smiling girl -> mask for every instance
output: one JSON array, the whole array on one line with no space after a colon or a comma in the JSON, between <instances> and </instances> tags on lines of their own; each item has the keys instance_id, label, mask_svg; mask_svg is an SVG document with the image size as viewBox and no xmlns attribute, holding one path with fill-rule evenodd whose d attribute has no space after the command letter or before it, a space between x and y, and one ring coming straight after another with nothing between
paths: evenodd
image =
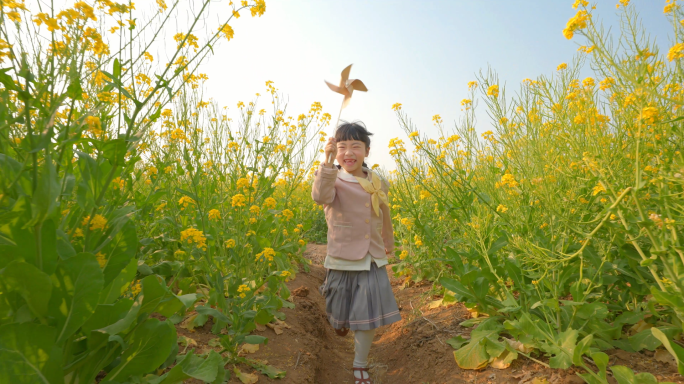
<instances>
[{"instance_id":1,"label":"smiling girl","mask_svg":"<svg viewBox=\"0 0 684 384\"><path fill-rule=\"evenodd\" d=\"M335 158L339 165L323 163L316 172L312 190L312 197L317 203L325 205L325 214L328 227L328 252L324 265L327 270L326 279L320 290L326 299L326 310L329 321L339 336L345 336L350 329L354 331L355 353L353 368L356 384L372 384L368 371L368 355L376 328L401 320L385 266L388 264L387 255L392 253L394 246L393 230L387 196L389 185L385 180L366 166L364 160L369 154L371 133L359 122L343 123L325 146L325 159Z\"/></svg>"}]
</instances>

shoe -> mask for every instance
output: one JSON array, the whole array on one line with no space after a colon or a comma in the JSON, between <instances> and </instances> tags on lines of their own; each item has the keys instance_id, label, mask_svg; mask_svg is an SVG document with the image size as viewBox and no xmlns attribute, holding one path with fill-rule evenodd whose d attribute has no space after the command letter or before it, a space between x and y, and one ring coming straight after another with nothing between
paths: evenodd
<instances>
[{"instance_id":1,"label":"shoe","mask_svg":"<svg viewBox=\"0 0 684 384\"><path fill-rule=\"evenodd\" d=\"M335 333L336 332L338 336L342 336L343 337L347 335L349 331L349 328L342 328L338 329L335 329Z\"/></svg>"},{"instance_id":2,"label":"shoe","mask_svg":"<svg viewBox=\"0 0 684 384\"><path fill-rule=\"evenodd\" d=\"M356 375L354 375L354 384L373 384L373 382L370 378L370 375L367 368L362 368L352 367L353 371L360 371L360 373L361 377L364 377L364 371L366 376L368 377L366 378L356 378Z\"/></svg>"}]
</instances>

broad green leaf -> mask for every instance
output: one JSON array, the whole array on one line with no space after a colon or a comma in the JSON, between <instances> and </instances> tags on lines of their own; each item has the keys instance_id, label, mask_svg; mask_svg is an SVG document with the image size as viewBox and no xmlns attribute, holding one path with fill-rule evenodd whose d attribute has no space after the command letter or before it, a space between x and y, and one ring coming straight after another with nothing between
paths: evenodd
<instances>
[{"instance_id":1,"label":"broad green leaf","mask_svg":"<svg viewBox=\"0 0 684 384\"><path fill-rule=\"evenodd\" d=\"M446 339L446 343L453 347L454 349L458 349L469 342L469 339L466 339L459 335L451 338L447 340Z\"/></svg>"},{"instance_id":2,"label":"broad green leaf","mask_svg":"<svg viewBox=\"0 0 684 384\"><path fill-rule=\"evenodd\" d=\"M572 360L579 332L573 329L568 329L558 335L556 342L557 342L560 348L554 347L553 350L554 356L550 358L549 365L554 368L568 369L572 364Z\"/></svg>"},{"instance_id":3,"label":"broad green leaf","mask_svg":"<svg viewBox=\"0 0 684 384\"><path fill-rule=\"evenodd\" d=\"M588 352L593 340L593 335L589 335L585 337L578 343L573 352L573 356L572 360L573 364L580 366L584 363L582 357Z\"/></svg>"},{"instance_id":4,"label":"broad green leaf","mask_svg":"<svg viewBox=\"0 0 684 384\"><path fill-rule=\"evenodd\" d=\"M257 335L249 335L244 338L245 343L252 344L262 344L262 343L266 344L268 340L266 337Z\"/></svg>"},{"instance_id":5,"label":"broad green leaf","mask_svg":"<svg viewBox=\"0 0 684 384\"><path fill-rule=\"evenodd\" d=\"M173 384L180 383L192 378L206 382L211 382L215 381L219 374L223 375L223 360L219 354L212 350L209 354L206 359L194 355L194 350L190 350L186 355L179 357L175 365L171 370L161 377L150 382L150 384Z\"/></svg>"},{"instance_id":6,"label":"broad green leaf","mask_svg":"<svg viewBox=\"0 0 684 384\"><path fill-rule=\"evenodd\" d=\"M61 363L61 351L55 344L55 328L40 324L31 323L15 324L0 325L0 383L32 384L36 383L49 384L64 384Z\"/></svg>"},{"instance_id":7,"label":"broad green leaf","mask_svg":"<svg viewBox=\"0 0 684 384\"><path fill-rule=\"evenodd\" d=\"M671 342L670 339L664 332L657 328L651 328L650 332L651 331L654 337L660 341L667 350L675 359L677 363L678 370L680 374L684 375L684 348L679 345L679 344Z\"/></svg>"},{"instance_id":8,"label":"broad green leaf","mask_svg":"<svg viewBox=\"0 0 684 384\"><path fill-rule=\"evenodd\" d=\"M121 356L120 363L111 370L104 380L125 382L130 376L146 374L153 371L164 362L171 351L173 346L176 342L176 330L170 323L151 318L138 326L130 337L128 347Z\"/></svg>"},{"instance_id":9,"label":"broad green leaf","mask_svg":"<svg viewBox=\"0 0 684 384\"><path fill-rule=\"evenodd\" d=\"M49 305L49 314L56 319L57 331L57 343L61 344L82 326L94 312L103 286L103 275L96 257L89 253L81 253L73 257L59 262L55 273L52 277L53 285L53 292Z\"/></svg>"},{"instance_id":10,"label":"broad green leaf","mask_svg":"<svg viewBox=\"0 0 684 384\"><path fill-rule=\"evenodd\" d=\"M171 316L180 310L185 308L184 304L178 297L168 290L166 286L161 284L158 277L155 275L150 275L141 280L142 291L144 298L140 312L149 314L155 312L167 317Z\"/></svg>"},{"instance_id":11,"label":"broad green leaf","mask_svg":"<svg viewBox=\"0 0 684 384\"><path fill-rule=\"evenodd\" d=\"M134 303L132 299L123 298L111 304L98 304L92 316L82 325L82 332L87 335L92 331L104 328L117 322L126 317Z\"/></svg>"},{"instance_id":12,"label":"broad green leaf","mask_svg":"<svg viewBox=\"0 0 684 384\"><path fill-rule=\"evenodd\" d=\"M118 276L111 281L102 291L100 295L99 302L101 304L111 304L121 297L129 287L135 276L137 269L137 265L138 259L132 258L128 265L120 272Z\"/></svg>"},{"instance_id":13,"label":"broad green leaf","mask_svg":"<svg viewBox=\"0 0 684 384\"><path fill-rule=\"evenodd\" d=\"M8 292L17 291L22 296L33 313L39 317L43 317L47 313L49 300L51 296L52 288L52 282L49 276L33 265L20 260L15 260L7 265L0 275L0 279L4 282L5 287Z\"/></svg>"},{"instance_id":14,"label":"broad green leaf","mask_svg":"<svg viewBox=\"0 0 684 384\"><path fill-rule=\"evenodd\" d=\"M480 324L476 329L471 332L471 338L469 343L454 352L454 357L458 365L463 369L480 369L486 366L489 362L490 356L487 352L484 339L489 337L496 338L498 334L503 328L496 320L489 319Z\"/></svg>"}]
</instances>

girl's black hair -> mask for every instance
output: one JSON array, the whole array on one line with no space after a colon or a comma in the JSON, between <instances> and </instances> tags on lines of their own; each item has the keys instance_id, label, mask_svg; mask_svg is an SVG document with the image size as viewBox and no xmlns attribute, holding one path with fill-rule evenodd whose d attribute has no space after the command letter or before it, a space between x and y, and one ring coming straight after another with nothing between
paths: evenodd
<instances>
[{"instance_id":1,"label":"girl's black hair","mask_svg":"<svg viewBox=\"0 0 684 384\"><path fill-rule=\"evenodd\" d=\"M335 131L335 138L337 142L351 140L356 140L364 142L366 148L370 148L371 141L370 138L373 134L368 131L363 122L359 121L349 122L342 120L342 122ZM362 166L368 168L367 164L363 162ZM341 169L341 165L337 164L338 169Z\"/></svg>"}]
</instances>

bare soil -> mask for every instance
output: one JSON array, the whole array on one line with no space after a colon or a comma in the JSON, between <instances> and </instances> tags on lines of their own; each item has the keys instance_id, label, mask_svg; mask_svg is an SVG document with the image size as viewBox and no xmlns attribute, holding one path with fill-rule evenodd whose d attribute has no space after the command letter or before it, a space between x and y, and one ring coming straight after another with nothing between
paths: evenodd
<instances>
[{"instance_id":1,"label":"bare soil","mask_svg":"<svg viewBox=\"0 0 684 384\"><path fill-rule=\"evenodd\" d=\"M453 349L445 340L458 335L468 337L472 329L458 325L472 316L461 303L430 308L430 302L441 297L430 295L431 283L420 283L405 287L402 280L394 277L388 265L394 293L402 315L402 321L378 329L369 356L371 376L375 384L498 383L535 384L558 383L584 383L575 373L575 367L565 370L549 369L521 355L509 368L500 370L489 367L479 371L463 370L458 367L453 356ZM354 355L353 331L343 337L337 336L325 317L325 301L318 290L325 277L325 270L322 265L326 252L326 245L309 244L305 256L312 261L309 273L301 272L288 285L293 294L294 309L283 308L288 328L278 335L270 327L253 333L268 337L269 341L256 352L247 356L287 371L285 379L272 379L258 374L258 383L279 383L353 384L352 363ZM634 353L616 350L607 352L611 356L610 364L626 365L636 372L651 372L661 381L684 383L684 378L678 374L674 365L656 360L653 352ZM211 333L211 321L202 328L190 332L178 326L178 333L197 341L197 353L210 349L209 341L217 337ZM256 373L252 368L240 365L241 372ZM241 383L234 377L229 383Z\"/></svg>"}]
</instances>

